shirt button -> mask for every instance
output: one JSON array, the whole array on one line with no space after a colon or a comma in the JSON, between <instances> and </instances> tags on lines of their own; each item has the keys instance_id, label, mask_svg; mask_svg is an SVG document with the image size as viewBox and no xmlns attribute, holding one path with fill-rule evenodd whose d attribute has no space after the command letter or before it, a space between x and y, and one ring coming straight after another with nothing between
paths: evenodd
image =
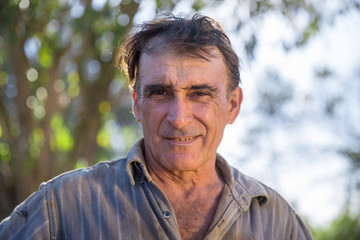
<instances>
[{"instance_id":1,"label":"shirt button","mask_svg":"<svg viewBox=\"0 0 360 240\"><path fill-rule=\"evenodd\" d=\"M171 214L169 211L164 211L162 212L164 217L165 218L167 219L170 218Z\"/></svg>"}]
</instances>

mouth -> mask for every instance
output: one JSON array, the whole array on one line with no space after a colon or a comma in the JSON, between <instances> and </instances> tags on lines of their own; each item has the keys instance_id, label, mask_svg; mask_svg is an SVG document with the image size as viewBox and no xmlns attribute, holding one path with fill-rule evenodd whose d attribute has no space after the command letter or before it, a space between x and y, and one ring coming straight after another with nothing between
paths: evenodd
<instances>
[{"instance_id":1,"label":"mouth","mask_svg":"<svg viewBox=\"0 0 360 240\"><path fill-rule=\"evenodd\" d=\"M199 136L193 136L189 137L169 137L165 139L167 139L171 142L176 143L180 143L184 144L187 143L191 143L195 141Z\"/></svg>"},{"instance_id":2,"label":"mouth","mask_svg":"<svg viewBox=\"0 0 360 240\"><path fill-rule=\"evenodd\" d=\"M174 138L174 140L179 141L186 141L194 139L196 137L188 137L186 138Z\"/></svg>"}]
</instances>

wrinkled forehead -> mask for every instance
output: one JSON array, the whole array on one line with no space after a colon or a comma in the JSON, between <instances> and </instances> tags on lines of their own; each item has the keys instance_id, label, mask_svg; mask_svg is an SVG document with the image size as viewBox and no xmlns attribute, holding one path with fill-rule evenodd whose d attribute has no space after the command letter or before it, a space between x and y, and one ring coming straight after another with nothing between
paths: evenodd
<instances>
[{"instance_id":1,"label":"wrinkled forehead","mask_svg":"<svg viewBox=\"0 0 360 240\"><path fill-rule=\"evenodd\" d=\"M140 69L144 69L147 67L143 65L149 63L147 60L146 62L142 61L143 56L158 58L164 56L172 54L181 57L186 57L195 59L199 59L210 62L213 58L220 58L226 69L227 81L226 85L228 86L229 77L228 68L226 65L226 62L223 55L220 51L216 46L200 46L179 41L169 41L166 39L159 37L157 37L152 39L144 46L140 56L136 74L135 91L139 92L139 89L141 85L141 75L146 74L146 73L140 71Z\"/></svg>"},{"instance_id":2,"label":"wrinkled forehead","mask_svg":"<svg viewBox=\"0 0 360 240\"><path fill-rule=\"evenodd\" d=\"M143 53L140 58L139 65L139 69L137 79L137 93L141 93L142 89L149 83L154 84L154 83L177 86L209 84L215 86L220 89L227 89L228 83L225 64L220 53L215 51L212 56L206 59L180 54L173 51L171 52L167 52Z\"/></svg>"},{"instance_id":3,"label":"wrinkled forehead","mask_svg":"<svg viewBox=\"0 0 360 240\"><path fill-rule=\"evenodd\" d=\"M210 58L214 58L218 57L222 55L219 50L216 46L208 45L200 45L192 43L182 41L181 39L175 40L166 38L165 36L160 36L151 39L143 48L142 54L169 54L167 53L175 54L179 56L185 56L195 58L201 58L207 60Z\"/></svg>"},{"instance_id":4,"label":"wrinkled forehead","mask_svg":"<svg viewBox=\"0 0 360 240\"><path fill-rule=\"evenodd\" d=\"M137 80L140 81L142 76L146 75L149 70L153 71L157 71L157 69L153 69L164 65L168 66L172 65L171 63L174 59L186 61L197 60L204 63L209 63L215 60L218 64L216 65L226 67L226 63L224 60L223 56L217 48L213 47L206 49L206 51L198 52L194 52L197 50L189 51L181 51L173 46L161 46L157 44L150 48L149 46L148 50L142 52L139 61L137 76ZM160 64L159 66L154 66L153 63L156 62ZM172 60L168 60L170 55ZM192 64L187 66L190 67L194 65ZM194 70L197 70L195 66ZM150 67L151 69L147 68ZM158 60L161 59L161 61Z\"/></svg>"},{"instance_id":5,"label":"wrinkled forehead","mask_svg":"<svg viewBox=\"0 0 360 240\"><path fill-rule=\"evenodd\" d=\"M188 89L192 86L206 85L215 87L222 90L226 89L226 71L222 60L220 57L214 58L209 58L209 61L198 58L192 58L181 55L168 53L166 54L156 54L156 56L147 54L143 54L140 61L141 63L139 74L139 78L141 82L141 92L147 85L159 85L166 86L170 89Z\"/></svg>"}]
</instances>

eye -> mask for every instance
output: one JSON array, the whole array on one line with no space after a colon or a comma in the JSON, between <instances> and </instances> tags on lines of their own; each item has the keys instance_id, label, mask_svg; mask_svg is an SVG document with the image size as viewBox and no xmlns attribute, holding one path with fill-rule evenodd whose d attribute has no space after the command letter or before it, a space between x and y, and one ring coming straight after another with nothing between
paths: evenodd
<instances>
[{"instance_id":1,"label":"eye","mask_svg":"<svg viewBox=\"0 0 360 240\"><path fill-rule=\"evenodd\" d=\"M210 94L206 92L204 92L198 91L197 93L196 91L194 95L201 97L204 96L209 96Z\"/></svg>"},{"instance_id":2,"label":"eye","mask_svg":"<svg viewBox=\"0 0 360 240\"><path fill-rule=\"evenodd\" d=\"M190 92L189 90L188 96L194 99L195 100L208 100L215 97L218 92L218 89L214 86L213 86L206 84L200 84L198 85L194 85L190 87Z\"/></svg>"},{"instance_id":3,"label":"eye","mask_svg":"<svg viewBox=\"0 0 360 240\"><path fill-rule=\"evenodd\" d=\"M163 96L167 95L169 94L169 90L165 87L156 85L152 85L147 87L144 89L144 96L148 98Z\"/></svg>"},{"instance_id":4,"label":"eye","mask_svg":"<svg viewBox=\"0 0 360 240\"><path fill-rule=\"evenodd\" d=\"M155 89L157 90L153 90L150 94L151 95L165 95L166 93L165 89Z\"/></svg>"},{"instance_id":5,"label":"eye","mask_svg":"<svg viewBox=\"0 0 360 240\"><path fill-rule=\"evenodd\" d=\"M211 96L212 95L208 92L204 91L195 91L191 93L190 96L193 97L202 98Z\"/></svg>"}]
</instances>

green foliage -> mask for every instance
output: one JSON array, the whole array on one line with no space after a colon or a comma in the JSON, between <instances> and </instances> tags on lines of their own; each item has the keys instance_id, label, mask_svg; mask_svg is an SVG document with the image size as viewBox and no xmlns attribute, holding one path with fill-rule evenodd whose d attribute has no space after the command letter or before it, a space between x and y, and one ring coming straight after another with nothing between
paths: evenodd
<instances>
[{"instance_id":1,"label":"green foliage","mask_svg":"<svg viewBox=\"0 0 360 240\"><path fill-rule=\"evenodd\" d=\"M10 128L10 133L13 138L17 138L19 137L21 133L21 129L19 125L20 124L15 123L11 123Z\"/></svg>"},{"instance_id":2,"label":"green foliage","mask_svg":"<svg viewBox=\"0 0 360 240\"><path fill-rule=\"evenodd\" d=\"M6 72L1 72L0 70L0 86L2 86L6 84L7 82L7 76ZM0 64L1 66L1 62Z\"/></svg>"},{"instance_id":3,"label":"green foliage","mask_svg":"<svg viewBox=\"0 0 360 240\"><path fill-rule=\"evenodd\" d=\"M44 131L40 128L35 128L31 134L30 136L29 143L29 153L32 158L36 158L39 157L42 145L44 144Z\"/></svg>"},{"instance_id":4,"label":"green foliage","mask_svg":"<svg viewBox=\"0 0 360 240\"><path fill-rule=\"evenodd\" d=\"M41 67L45 69L49 69L53 64L53 53L52 49L45 45L40 49L38 56L39 63Z\"/></svg>"},{"instance_id":5,"label":"green foliage","mask_svg":"<svg viewBox=\"0 0 360 240\"><path fill-rule=\"evenodd\" d=\"M110 133L105 130L106 129L101 129L98 133L97 138L97 142L99 146L106 148L110 148Z\"/></svg>"},{"instance_id":6,"label":"green foliage","mask_svg":"<svg viewBox=\"0 0 360 240\"><path fill-rule=\"evenodd\" d=\"M74 145L74 141L69 129L64 123L63 119L59 114L55 114L57 115L54 115L51 121L51 127L53 131L54 134L52 139L51 140L51 147L52 151L62 151L66 152L71 151Z\"/></svg>"},{"instance_id":7,"label":"green foliage","mask_svg":"<svg viewBox=\"0 0 360 240\"><path fill-rule=\"evenodd\" d=\"M348 208L346 208L332 223L329 228L323 229L313 229L313 235L315 240L344 240L342 239L351 240L356 240L360 239L360 212L353 212Z\"/></svg>"},{"instance_id":8,"label":"green foliage","mask_svg":"<svg viewBox=\"0 0 360 240\"><path fill-rule=\"evenodd\" d=\"M170 11L174 6L174 4L172 0L156 0L156 5L157 9L164 11Z\"/></svg>"},{"instance_id":9,"label":"green foliage","mask_svg":"<svg viewBox=\"0 0 360 240\"><path fill-rule=\"evenodd\" d=\"M0 160L1 160L0 162L7 163L11 160L11 153L9 147L7 143L3 142L0 141Z\"/></svg>"},{"instance_id":10,"label":"green foliage","mask_svg":"<svg viewBox=\"0 0 360 240\"><path fill-rule=\"evenodd\" d=\"M72 71L68 74L67 78L68 86L68 90L67 90L69 97L73 99L77 97L78 96L80 92L79 79L80 79L79 75L77 71Z\"/></svg>"},{"instance_id":11,"label":"green foliage","mask_svg":"<svg viewBox=\"0 0 360 240\"><path fill-rule=\"evenodd\" d=\"M192 6L192 8L196 11L198 11L202 8L206 6L206 3L202 0L195 0L195 1Z\"/></svg>"},{"instance_id":12,"label":"green foliage","mask_svg":"<svg viewBox=\"0 0 360 240\"><path fill-rule=\"evenodd\" d=\"M303 33L302 37L301 38L297 43L299 45L303 45L308 42L311 37L315 36L319 30L319 16L314 16L314 18L309 24Z\"/></svg>"},{"instance_id":13,"label":"green foliage","mask_svg":"<svg viewBox=\"0 0 360 240\"><path fill-rule=\"evenodd\" d=\"M135 143L136 139L136 130L134 126L129 125L122 128L122 133L127 150L128 149Z\"/></svg>"},{"instance_id":14,"label":"green foliage","mask_svg":"<svg viewBox=\"0 0 360 240\"><path fill-rule=\"evenodd\" d=\"M75 169L77 169L87 167L88 165L87 161L84 159L80 159L75 163L74 168Z\"/></svg>"},{"instance_id":15,"label":"green foliage","mask_svg":"<svg viewBox=\"0 0 360 240\"><path fill-rule=\"evenodd\" d=\"M352 162L355 168L360 168L360 149L354 150L346 149L348 150L345 150L341 151L341 153L348 157Z\"/></svg>"}]
</instances>

